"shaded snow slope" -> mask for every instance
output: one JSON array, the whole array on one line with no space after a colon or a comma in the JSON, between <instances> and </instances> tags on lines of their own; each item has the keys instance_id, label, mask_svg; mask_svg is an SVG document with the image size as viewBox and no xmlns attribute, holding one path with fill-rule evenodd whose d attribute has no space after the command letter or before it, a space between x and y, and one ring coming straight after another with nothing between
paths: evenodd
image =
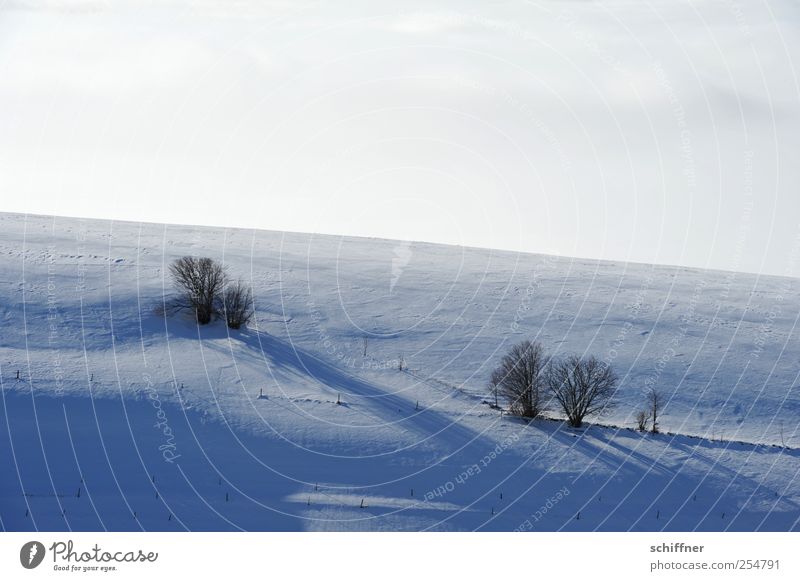
<instances>
[{"instance_id":1,"label":"shaded snow slope","mask_svg":"<svg viewBox=\"0 0 800 581\"><path fill-rule=\"evenodd\" d=\"M772 445L800 446L797 342L800 283L796 279L562 258L384 240L95 221L0 214L0 358L3 400L0 458L5 474L0 492L3 528L148 529L516 529L532 522L538 530L792 529L799 516L798 452ZM488 373L511 343L525 338L541 340L554 354L590 352L612 362L622 380L617 407L597 421L629 427L648 387L655 386L668 396L661 429L684 435L643 436L624 429L593 427L577 433L556 422L518 423L486 406ZM257 318L246 331L229 331L219 321L200 330L186 317L160 318L155 308L173 289L164 274L169 261L185 254L212 256L255 287ZM540 508L561 491L561 498L542 516Z\"/></svg>"}]
</instances>

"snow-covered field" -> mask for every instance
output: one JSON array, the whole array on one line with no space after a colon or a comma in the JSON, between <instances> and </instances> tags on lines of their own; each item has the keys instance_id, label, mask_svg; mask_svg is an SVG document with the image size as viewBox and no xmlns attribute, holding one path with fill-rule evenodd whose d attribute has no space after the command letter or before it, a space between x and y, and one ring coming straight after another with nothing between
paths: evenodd
<instances>
[{"instance_id":1,"label":"snow-covered field","mask_svg":"<svg viewBox=\"0 0 800 581\"><path fill-rule=\"evenodd\" d=\"M800 527L800 457L797 318L800 313L800 280L788 278L585 260L385 240L0 214L0 361L2 381L0 424L0 524L4 530L229 530L597 530L788 530ZM554 354L591 353L612 362L622 381L617 407L581 432L547 420L526 424L490 409L486 380L509 345L524 338L542 341ZM165 272L170 260L188 254L214 257L255 287L257 318L245 331L229 331L220 321L200 329L184 316L157 316L156 306L173 291ZM659 436L642 435L629 429L651 386L668 396Z\"/></svg>"}]
</instances>

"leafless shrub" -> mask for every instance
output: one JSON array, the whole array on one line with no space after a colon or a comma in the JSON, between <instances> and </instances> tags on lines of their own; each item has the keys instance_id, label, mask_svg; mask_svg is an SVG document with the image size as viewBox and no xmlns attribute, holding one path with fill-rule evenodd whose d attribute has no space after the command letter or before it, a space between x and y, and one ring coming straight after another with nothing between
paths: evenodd
<instances>
[{"instance_id":1,"label":"leafless shrub","mask_svg":"<svg viewBox=\"0 0 800 581\"><path fill-rule=\"evenodd\" d=\"M494 403L490 405L495 409L499 409L499 386L495 382L494 372L490 378L489 385L490 394L494 397Z\"/></svg>"},{"instance_id":2,"label":"leafless shrub","mask_svg":"<svg viewBox=\"0 0 800 581\"><path fill-rule=\"evenodd\" d=\"M209 323L215 314L218 301L226 280L226 274L223 266L210 258L185 256L174 261L169 268L175 285L179 292L178 298L165 306L167 311L188 309L194 312L198 324L204 325Z\"/></svg>"},{"instance_id":3,"label":"leafless shrub","mask_svg":"<svg viewBox=\"0 0 800 581\"><path fill-rule=\"evenodd\" d=\"M649 411L639 411L636 416L637 430L643 432L647 430L647 425L650 420L651 415Z\"/></svg>"},{"instance_id":4,"label":"leafless shrub","mask_svg":"<svg viewBox=\"0 0 800 581\"><path fill-rule=\"evenodd\" d=\"M227 284L223 298L223 313L228 327L232 329L238 329L248 324L254 315L252 291L250 287L239 280L238 281Z\"/></svg>"},{"instance_id":5,"label":"leafless shrub","mask_svg":"<svg viewBox=\"0 0 800 581\"><path fill-rule=\"evenodd\" d=\"M617 377L610 367L593 356L584 358L574 355L563 360L551 363L548 368L547 379L548 386L553 398L557 401L568 420L572 427L581 427L586 416L600 413L612 405L611 399L616 390Z\"/></svg>"},{"instance_id":6,"label":"leafless shrub","mask_svg":"<svg viewBox=\"0 0 800 581\"><path fill-rule=\"evenodd\" d=\"M493 390L507 401L511 413L528 418L537 418L545 409L546 405L544 389L544 373L547 363L547 357L543 346L537 342L531 342L526 340L513 346L503 358L497 368L493 371L490 381Z\"/></svg>"}]
</instances>

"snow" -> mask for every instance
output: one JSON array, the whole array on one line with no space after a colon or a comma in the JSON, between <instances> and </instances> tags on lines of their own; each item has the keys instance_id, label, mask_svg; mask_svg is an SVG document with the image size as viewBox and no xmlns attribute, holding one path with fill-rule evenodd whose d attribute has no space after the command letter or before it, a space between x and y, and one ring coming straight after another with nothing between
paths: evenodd
<instances>
[{"instance_id":1,"label":"snow","mask_svg":"<svg viewBox=\"0 0 800 581\"><path fill-rule=\"evenodd\" d=\"M377 239L0 214L0 287L2 406L0 417L0 525L7 530L797 530L800 511L797 354L798 279L599 261ZM553 354L591 353L612 362L621 379L617 406L583 430L566 429L555 410L549 419L526 424L490 408L486 379L508 345L523 338L541 340ZM200 329L184 316L160 317L156 306L174 291L165 273L170 260L186 254L212 256L255 287L257 318L245 331L229 331L220 321ZM650 385L667 396L659 436L638 434L631 429Z\"/></svg>"}]
</instances>

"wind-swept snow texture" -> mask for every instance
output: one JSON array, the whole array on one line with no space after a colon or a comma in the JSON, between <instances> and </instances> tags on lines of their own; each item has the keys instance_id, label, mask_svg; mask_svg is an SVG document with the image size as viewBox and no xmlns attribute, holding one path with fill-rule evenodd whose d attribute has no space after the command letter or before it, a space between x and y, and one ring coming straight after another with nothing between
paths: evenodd
<instances>
[{"instance_id":1,"label":"wind-swept snow texture","mask_svg":"<svg viewBox=\"0 0 800 581\"><path fill-rule=\"evenodd\" d=\"M800 305L800 281L795 279L565 258L374 239L96 221L0 214L0 360L2 379L0 422L0 526L12 530L797 530L800 517L800 457L797 318ZM621 379L616 407L581 431L567 428L554 409L550 419L526 423L493 410L487 384L490 371L510 345L522 339L541 340L554 355L591 353L613 364ZM167 264L183 255L211 256L254 287L257 315L247 330L229 331L221 321L199 329L187 315L159 316L156 307L173 292ZM630 429L650 387L661 390L667 402L660 420L662 435L641 434Z\"/></svg>"}]
</instances>

